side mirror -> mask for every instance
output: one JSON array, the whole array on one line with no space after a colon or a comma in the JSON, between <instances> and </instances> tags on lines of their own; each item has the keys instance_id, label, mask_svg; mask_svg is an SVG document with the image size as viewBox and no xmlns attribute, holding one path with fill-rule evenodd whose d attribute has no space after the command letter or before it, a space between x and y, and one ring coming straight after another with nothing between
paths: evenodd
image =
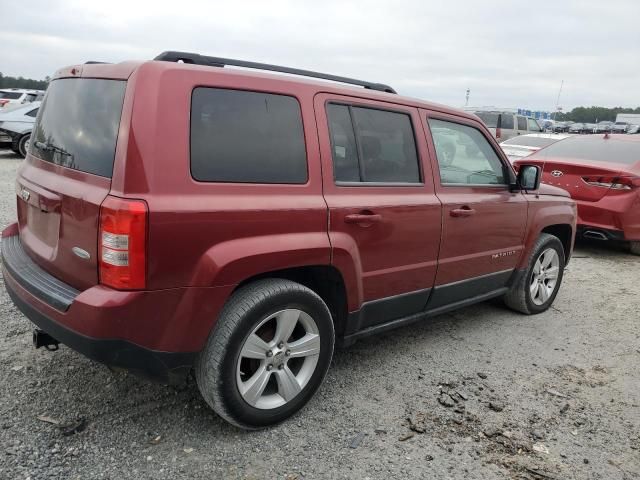
<instances>
[{"instance_id":1,"label":"side mirror","mask_svg":"<svg viewBox=\"0 0 640 480\"><path fill-rule=\"evenodd\" d=\"M516 188L522 190L528 190L534 191L538 189L540 185L541 179L541 167L534 165L525 165L520 165L518 172L516 182Z\"/></svg>"}]
</instances>

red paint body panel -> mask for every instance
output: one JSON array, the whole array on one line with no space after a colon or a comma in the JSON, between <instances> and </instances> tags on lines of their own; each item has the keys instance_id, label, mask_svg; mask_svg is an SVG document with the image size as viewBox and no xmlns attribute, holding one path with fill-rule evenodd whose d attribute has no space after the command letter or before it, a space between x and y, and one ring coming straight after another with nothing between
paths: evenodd
<instances>
[{"instance_id":1,"label":"red paint body panel","mask_svg":"<svg viewBox=\"0 0 640 480\"><path fill-rule=\"evenodd\" d=\"M523 254L525 230L528 213L528 203L522 192L510 192L508 186L449 186L441 184L434 143L428 133L429 145L434 163L436 193L443 205L442 219L443 229L436 285L442 285L514 268ZM486 130L485 126L475 119L463 119L459 117L421 109L421 114L425 131L429 132L427 117L451 121L474 127L480 130ZM505 161L502 151L490 134L487 139L508 168L512 168L509 161ZM452 217L452 210L466 208L474 211L473 215L466 217ZM508 254L497 258L492 255L503 252Z\"/></svg>"},{"instance_id":2,"label":"red paint body panel","mask_svg":"<svg viewBox=\"0 0 640 480\"><path fill-rule=\"evenodd\" d=\"M554 224L569 224L575 231L575 205L569 198L513 193L507 189L440 186L435 150L426 123L427 114L477 126L500 152L487 129L474 116L450 108L385 93L283 76L165 62L128 63L116 65L82 65L59 70L55 77L115 78L127 81L112 178L108 179L49 164L29 155L19 172L18 185L27 186L35 193L28 201L19 200L20 237L27 253L47 272L82 291L65 313L54 309L24 290L9 274L5 280L19 297L56 322L80 334L97 339L122 339L146 348L169 352L196 352L202 349L221 309L237 285L257 275L295 267L334 265L344 280L349 313L359 310L363 303L514 268L522 268L541 229ZM250 90L294 96L301 105L309 178L305 185L206 183L191 178L189 152L191 94L194 88L204 86ZM371 186L338 186L333 179L331 149L324 103L331 99L407 112L412 119L423 182L418 185ZM126 292L108 288L98 283L97 236L99 206L106 195L144 200L149 207L146 290ZM381 215L379 223L368 225L344 222L346 216L365 212ZM451 218L449 210L465 205L473 206L478 214L470 218ZM71 245L79 245L91 255L91 261L81 260L70 252ZM18 225L11 225L2 235L18 234ZM492 253L514 252L496 259ZM29 214L38 221L23 222Z\"/></svg>"},{"instance_id":3,"label":"red paint body panel","mask_svg":"<svg viewBox=\"0 0 640 480\"><path fill-rule=\"evenodd\" d=\"M527 158L515 163L539 164L543 169L542 181L549 185L565 189L577 203L577 225L584 229L593 229L619 233L619 238L630 241L640 241L640 183L637 179L640 179L640 137L632 135L608 135L602 142L622 142L637 146L638 162L630 164L611 159L605 163L575 158L556 158L548 156L544 148ZM620 190L590 185L584 181L582 177L613 177L636 178L636 186L628 190ZM552 175L552 170L562 172L560 177ZM573 141L582 140L578 138Z\"/></svg>"},{"instance_id":4,"label":"red paint body panel","mask_svg":"<svg viewBox=\"0 0 640 480\"><path fill-rule=\"evenodd\" d=\"M441 204L434 194L430 161L424 135L420 135L420 122L417 109L394 103L368 100L352 96L329 94L318 94L315 99L315 108L321 147L322 169L324 185L324 197L329 209L330 238L334 253L334 263L341 272L349 271L355 266L355 285L348 285L350 310L357 310L363 302L433 287L436 270L441 231ZM334 181L331 148L325 106L328 101L333 101L406 113L410 116L416 136L418 153L423 181L422 185L393 186L389 185L380 186L362 185L352 186L336 185ZM345 216L364 212L381 215L381 222L369 225L345 223Z\"/></svg>"}]
</instances>

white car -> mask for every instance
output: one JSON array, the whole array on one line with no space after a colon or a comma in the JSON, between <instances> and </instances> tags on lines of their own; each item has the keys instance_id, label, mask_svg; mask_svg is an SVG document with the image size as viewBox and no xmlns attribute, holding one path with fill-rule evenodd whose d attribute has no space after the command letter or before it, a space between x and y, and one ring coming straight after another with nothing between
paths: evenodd
<instances>
[{"instance_id":1,"label":"white car","mask_svg":"<svg viewBox=\"0 0 640 480\"><path fill-rule=\"evenodd\" d=\"M0 89L0 110L13 106L30 103L36 101L42 100L45 92L41 90L21 89L14 88L10 89Z\"/></svg>"},{"instance_id":2,"label":"white car","mask_svg":"<svg viewBox=\"0 0 640 480\"><path fill-rule=\"evenodd\" d=\"M571 136L567 134L551 133L540 133L536 134L532 134L522 135L506 140L500 144L503 150L512 162L527 156L551 144Z\"/></svg>"},{"instance_id":3,"label":"white car","mask_svg":"<svg viewBox=\"0 0 640 480\"><path fill-rule=\"evenodd\" d=\"M12 150L22 156L25 157L29 147L29 143L32 129L36 119L41 102L37 101L25 105L19 106L8 111L4 111L0 110L0 142L11 143Z\"/></svg>"},{"instance_id":4,"label":"white car","mask_svg":"<svg viewBox=\"0 0 640 480\"><path fill-rule=\"evenodd\" d=\"M537 121L533 118L509 112L487 111L475 111L474 113L481 119L498 142L504 141L517 136L533 133L539 133L544 130Z\"/></svg>"}]
</instances>

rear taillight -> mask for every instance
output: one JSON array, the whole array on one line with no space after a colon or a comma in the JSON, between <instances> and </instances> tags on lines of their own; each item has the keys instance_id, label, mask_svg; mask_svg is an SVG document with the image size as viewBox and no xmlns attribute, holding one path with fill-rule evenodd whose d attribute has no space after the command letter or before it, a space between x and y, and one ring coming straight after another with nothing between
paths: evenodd
<instances>
[{"instance_id":1,"label":"rear taillight","mask_svg":"<svg viewBox=\"0 0 640 480\"><path fill-rule=\"evenodd\" d=\"M496 139L500 139L501 137L501 130L498 126L498 128L496 128Z\"/></svg>"},{"instance_id":2,"label":"rear taillight","mask_svg":"<svg viewBox=\"0 0 640 480\"><path fill-rule=\"evenodd\" d=\"M0 98L0 107L4 107L8 102L9 104L9 100L3 99L5 100L1 100Z\"/></svg>"},{"instance_id":3,"label":"rear taillight","mask_svg":"<svg viewBox=\"0 0 640 480\"><path fill-rule=\"evenodd\" d=\"M147 224L148 210L146 202L139 200L129 200L111 196L107 196L103 202L100 209L99 248L99 266L100 282L110 287L123 290L144 289L146 285L146 266Z\"/></svg>"},{"instance_id":4,"label":"rear taillight","mask_svg":"<svg viewBox=\"0 0 640 480\"><path fill-rule=\"evenodd\" d=\"M640 187L640 177L625 177L603 176L589 176L583 177L583 181L589 185L599 187L616 190L630 190L636 187Z\"/></svg>"}]
</instances>

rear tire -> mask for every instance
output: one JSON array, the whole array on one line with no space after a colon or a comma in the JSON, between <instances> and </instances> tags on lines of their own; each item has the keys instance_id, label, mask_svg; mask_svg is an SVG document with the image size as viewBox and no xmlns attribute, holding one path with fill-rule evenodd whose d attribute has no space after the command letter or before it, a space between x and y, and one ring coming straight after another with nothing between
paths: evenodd
<instances>
[{"instance_id":1,"label":"rear tire","mask_svg":"<svg viewBox=\"0 0 640 480\"><path fill-rule=\"evenodd\" d=\"M18 138L14 143L15 148L12 147L13 150L24 158L27 154L31 135L31 133L28 133Z\"/></svg>"},{"instance_id":2,"label":"rear tire","mask_svg":"<svg viewBox=\"0 0 640 480\"><path fill-rule=\"evenodd\" d=\"M219 416L242 429L257 429L280 423L299 411L309 400L324 380L332 358L335 334L331 315L325 303L315 292L300 284L285 279L264 279L245 285L233 294L223 309L205 347L196 361L195 368L197 384L204 399Z\"/></svg>"},{"instance_id":3,"label":"rear tire","mask_svg":"<svg viewBox=\"0 0 640 480\"><path fill-rule=\"evenodd\" d=\"M640 241L632 241L629 246L630 248L630 252L635 255L640 255Z\"/></svg>"},{"instance_id":4,"label":"rear tire","mask_svg":"<svg viewBox=\"0 0 640 480\"><path fill-rule=\"evenodd\" d=\"M555 299L562 282L565 264L565 257L563 245L558 238L550 234L542 233L534 245L526 271L503 298L504 302L509 308L527 315L542 313L550 307Z\"/></svg>"}]
</instances>

